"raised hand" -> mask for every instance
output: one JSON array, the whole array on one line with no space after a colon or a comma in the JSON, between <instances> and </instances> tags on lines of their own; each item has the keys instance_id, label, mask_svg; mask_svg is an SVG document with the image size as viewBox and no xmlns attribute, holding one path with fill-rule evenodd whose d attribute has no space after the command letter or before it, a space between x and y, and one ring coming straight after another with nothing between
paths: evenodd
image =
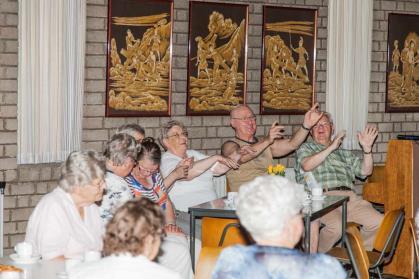
<instances>
[{"instance_id":1,"label":"raised hand","mask_svg":"<svg viewBox=\"0 0 419 279\"><path fill-rule=\"evenodd\" d=\"M284 126L280 126L278 122L274 122L271 126L271 127L268 134L268 139L270 143L273 143L275 139L279 139L283 138L284 132L285 127Z\"/></svg>"},{"instance_id":2,"label":"raised hand","mask_svg":"<svg viewBox=\"0 0 419 279\"><path fill-rule=\"evenodd\" d=\"M359 142L363 149L363 151L368 153L371 152L372 148L372 146L378 134L378 130L375 126L371 125L367 125L363 132L357 134Z\"/></svg>"},{"instance_id":3,"label":"raised hand","mask_svg":"<svg viewBox=\"0 0 419 279\"><path fill-rule=\"evenodd\" d=\"M311 110L307 111L304 117L304 121L303 124L305 128L311 129L320 119L323 115L323 112L319 112L318 109L319 104L317 103L316 103L309 109Z\"/></svg>"},{"instance_id":4,"label":"raised hand","mask_svg":"<svg viewBox=\"0 0 419 279\"><path fill-rule=\"evenodd\" d=\"M334 150L338 149L340 146L346 134L346 131L344 130L340 130L342 131L339 131L334 139L330 145L330 147Z\"/></svg>"},{"instance_id":5,"label":"raised hand","mask_svg":"<svg viewBox=\"0 0 419 279\"><path fill-rule=\"evenodd\" d=\"M180 164L183 162L181 161L177 166L174 171L175 174L177 179L183 179L188 177L189 166L184 164Z\"/></svg>"},{"instance_id":6,"label":"raised hand","mask_svg":"<svg viewBox=\"0 0 419 279\"><path fill-rule=\"evenodd\" d=\"M188 157L183 159L182 159L177 166L187 166L189 170L191 168L192 168L194 161L194 157Z\"/></svg>"}]
</instances>

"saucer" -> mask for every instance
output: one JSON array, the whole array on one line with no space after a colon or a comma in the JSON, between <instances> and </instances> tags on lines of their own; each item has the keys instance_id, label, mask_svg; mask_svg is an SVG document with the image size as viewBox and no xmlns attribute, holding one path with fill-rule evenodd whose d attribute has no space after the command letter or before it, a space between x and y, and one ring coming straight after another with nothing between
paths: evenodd
<instances>
[{"instance_id":1,"label":"saucer","mask_svg":"<svg viewBox=\"0 0 419 279\"><path fill-rule=\"evenodd\" d=\"M325 199L325 195L321 195L323 196L313 196L310 198L314 201L321 201Z\"/></svg>"},{"instance_id":2,"label":"saucer","mask_svg":"<svg viewBox=\"0 0 419 279\"><path fill-rule=\"evenodd\" d=\"M19 264L33 264L37 262L40 258L40 256L38 255L27 258L21 258L16 254L11 254L10 257L13 261Z\"/></svg>"}]
</instances>

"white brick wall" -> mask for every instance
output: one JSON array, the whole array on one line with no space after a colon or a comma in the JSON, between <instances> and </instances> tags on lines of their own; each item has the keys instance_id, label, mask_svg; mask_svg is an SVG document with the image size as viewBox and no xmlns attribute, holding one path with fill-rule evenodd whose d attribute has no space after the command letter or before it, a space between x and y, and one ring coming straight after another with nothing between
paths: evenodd
<instances>
[{"instance_id":1,"label":"white brick wall","mask_svg":"<svg viewBox=\"0 0 419 279\"><path fill-rule=\"evenodd\" d=\"M7 181L5 204L5 238L6 254L11 252L11 247L23 239L28 216L41 197L55 187L59 175L58 168L59 164L46 164L26 166L16 166L17 94L17 24L18 0L0 0L0 180ZM83 148L102 151L106 141L119 125L132 122L145 126L147 135L158 136L159 126L170 118L105 118L105 96L107 5L107 0L87 0L86 66L83 130ZM369 121L378 124L380 131L374 150L374 160L379 163L384 163L388 140L400 133L418 134L419 113L384 114L386 85L385 81L387 38L387 14L392 11L419 13L419 2L415 0L382 1L374 0L374 16L371 90L369 100ZM233 135L228 117L193 117L185 116L189 3L187 0L174 0L174 13L172 98L172 106L173 118L183 121L191 130L190 147L212 154L218 152L221 142ZM260 67L261 52L262 4L318 8L318 28L316 72L316 97L324 110L326 81L327 9L328 0L248 0L232 1L228 2L249 3L248 62L248 77L247 100L256 113L259 113ZM296 130L302 121L302 116L283 115L279 116L257 116L258 134L266 132L273 121L277 121L286 126L286 131L289 135ZM280 162L289 166L294 166L294 159L292 155L287 158L282 158Z\"/></svg>"}]
</instances>

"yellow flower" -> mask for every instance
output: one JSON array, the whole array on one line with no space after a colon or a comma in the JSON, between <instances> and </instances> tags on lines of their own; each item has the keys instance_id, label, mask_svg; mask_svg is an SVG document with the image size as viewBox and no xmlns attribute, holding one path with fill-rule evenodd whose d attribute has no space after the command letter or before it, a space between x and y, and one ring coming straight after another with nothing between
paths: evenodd
<instances>
[{"instance_id":1,"label":"yellow flower","mask_svg":"<svg viewBox=\"0 0 419 279\"><path fill-rule=\"evenodd\" d=\"M268 170L267 169L268 174L272 175L276 175L285 176L285 166L281 164L274 165L276 166L269 165Z\"/></svg>"}]
</instances>

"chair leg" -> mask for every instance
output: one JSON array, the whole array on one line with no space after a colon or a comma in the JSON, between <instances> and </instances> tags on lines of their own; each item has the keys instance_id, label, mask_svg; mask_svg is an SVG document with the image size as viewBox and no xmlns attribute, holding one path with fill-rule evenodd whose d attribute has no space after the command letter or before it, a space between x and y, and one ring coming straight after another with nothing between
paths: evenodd
<instances>
[{"instance_id":1,"label":"chair leg","mask_svg":"<svg viewBox=\"0 0 419 279\"><path fill-rule=\"evenodd\" d=\"M381 272L379 267L376 267L375 270L378 275L379 279L383 279L381 273Z\"/></svg>"}]
</instances>

